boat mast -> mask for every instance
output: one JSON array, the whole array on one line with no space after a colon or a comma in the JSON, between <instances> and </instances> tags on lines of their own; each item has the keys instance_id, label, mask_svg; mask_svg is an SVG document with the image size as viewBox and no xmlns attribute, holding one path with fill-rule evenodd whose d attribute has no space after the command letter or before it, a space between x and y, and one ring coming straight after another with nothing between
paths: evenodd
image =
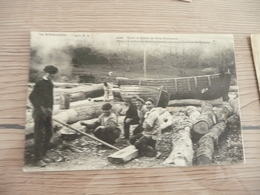
<instances>
[{"instance_id":1,"label":"boat mast","mask_svg":"<svg viewBox=\"0 0 260 195\"><path fill-rule=\"evenodd\" d=\"M144 78L146 78L146 48L144 48L144 56L143 60L144 66L143 65L144 73Z\"/></svg>"}]
</instances>

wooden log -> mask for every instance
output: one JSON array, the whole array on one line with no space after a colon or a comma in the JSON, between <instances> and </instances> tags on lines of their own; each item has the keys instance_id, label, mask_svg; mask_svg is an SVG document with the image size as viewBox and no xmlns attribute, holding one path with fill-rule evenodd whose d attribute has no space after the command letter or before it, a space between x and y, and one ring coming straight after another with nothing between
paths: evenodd
<instances>
[{"instance_id":1,"label":"wooden log","mask_svg":"<svg viewBox=\"0 0 260 195\"><path fill-rule=\"evenodd\" d=\"M230 106L233 108L233 112L238 116L240 116L239 100L238 98L237 98L233 98L235 99L230 99L229 102Z\"/></svg>"},{"instance_id":2,"label":"wooden log","mask_svg":"<svg viewBox=\"0 0 260 195\"><path fill-rule=\"evenodd\" d=\"M195 161L197 165L208 165L212 164L212 160L214 152L214 145L218 140L219 136L226 130L226 123L222 121L211 128L210 132L206 134L202 137L201 138L198 143L198 148L196 152L196 159Z\"/></svg>"},{"instance_id":3,"label":"wooden log","mask_svg":"<svg viewBox=\"0 0 260 195\"><path fill-rule=\"evenodd\" d=\"M194 124L193 129L194 132L200 135L203 135L209 132L209 130L215 123L216 125L216 117L213 111L213 109L212 105L207 103L203 103L201 107L201 116L196 120L198 121Z\"/></svg>"},{"instance_id":4,"label":"wooden log","mask_svg":"<svg viewBox=\"0 0 260 195\"><path fill-rule=\"evenodd\" d=\"M192 141L190 132L193 125L199 115L195 107L190 107L187 111L188 114L189 112L189 118L186 118L181 124L175 131L173 135L172 141L173 147L171 154L168 157L163 163L164 164L173 164L177 166L190 166L192 165L193 157L194 154Z\"/></svg>"},{"instance_id":5,"label":"wooden log","mask_svg":"<svg viewBox=\"0 0 260 195\"><path fill-rule=\"evenodd\" d=\"M230 86L229 88L229 92L238 92L238 86Z\"/></svg>"},{"instance_id":6,"label":"wooden log","mask_svg":"<svg viewBox=\"0 0 260 195\"><path fill-rule=\"evenodd\" d=\"M90 86L84 86L72 88L70 89L54 88L54 93L55 99L57 95L58 97L63 94L69 94L70 96L70 102L78 101L81 100L91 98L99 97L103 95L104 95L103 85L101 84L94 84ZM57 103L58 100L54 101Z\"/></svg>"},{"instance_id":7,"label":"wooden log","mask_svg":"<svg viewBox=\"0 0 260 195\"><path fill-rule=\"evenodd\" d=\"M210 165L212 162L212 160L214 152L214 145L218 143L218 140L221 134L225 132L227 127L226 122L229 116L231 116L233 110L232 110L231 106L227 103L224 103L221 112L219 120L218 118L219 123L213 126L208 133L201 137L198 143L198 148L196 152L196 156L195 161L197 165Z\"/></svg>"},{"instance_id":8,"label":"wooden log","mask_svg":"<svg viewBox=\"0 0 260 195\"><path fill-rule=\"evenodd\" d=\"M70 105L70 94L64 93L66 94L60 95L60 109L69 109Z\"/></svg>"},{"instance_id":9,"label":"wooden log","mask_svg":"<svg viewBox=\"0 0 260 195\"><path fill-rule=\"evenodd\" d=\"M138 149L135 148L135 146L131 145L127 147L114 153L107 157L107 158L110 163L117 164L121 164L129 161L133 159L138 157L139 155Z\"/></svg>"},{"instance_id":10,"label":"wooden log","mask_svg":"<svg viewBox=\"0 0 260 195\"><path fill-rule=\"evenodd\" d=\"M202 103L205 102L214 106L217 106L222 105L223 101L222 98L218 98L220 99L210 100L205 100L189 99L174 100L170 100L168 104L168 106L201 106Z\"/></svg>"},{"instance_id":11,"label":"wooden log","mask_svg":"<svg viewBox=\"0 0 260 195\"><path fill-rule=\"evenodd\" d=\"M54 82L53 85L54 83L54 87L59 88L72 88L77 87L81 85L81 86L84 84L74 83L60 83Z\"/></svg>"},{"instance_id":12,"label":"wooden log","mask_svg":"<svg viewBox=\"0 0 260 195\"><path fill-rule=\"evenodd\" d=\"M102 109L101 108L104 103L105 102L91 102L84 100L84 102L76 105L71 105L71 109L65 110L63 110L57 114L53 116L53 119L55 119L67 124L71 124L81 120L85 120L89 119L96 118L102 113ZM112 112L118 115L122 111L122 107L124 107L124 102L119 102L115 103L110 103L113 105L112 110ZM34 126L34 121L32 120L31 122L26 124L25 133L26 131L26 137L30 136L33 132ZM57 123L53 122L53 128L57 130L61 128L61 127L62 126Z\"/></svg>"}]
</instances>

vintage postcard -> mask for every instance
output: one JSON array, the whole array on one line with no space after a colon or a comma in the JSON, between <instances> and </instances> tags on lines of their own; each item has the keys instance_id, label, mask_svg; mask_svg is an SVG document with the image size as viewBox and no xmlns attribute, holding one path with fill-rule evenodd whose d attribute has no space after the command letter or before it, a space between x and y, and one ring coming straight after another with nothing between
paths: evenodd
<instances>
[{"instance_id":1,"label":"vintage postcard","mask_svg":"<svg viewBox=\"0 0 260 195\"><path fill-rule=\"evenodd\" d=\"M253 55L254 62L256 74L257 79L258 83L258 90L260 93L260 34L252 34L251 36L251 40Z\"/></svg>"},{"instance_id":2,"label":"vintage postcard","mask_svg":"<svg viewBox=\"0 0 260 195\"><path fill-rule=\"evenodd\" d=\"M128 33L81 33L43 32L31 32L31 45L26 122L25 160L24 165L24 171L49 171L146 168L188 166L239 164L244 162L243 144L241 131L239 101L234 53L234 43L232 35L211 34L150 34Z\"/></svg>"}]
</instances>

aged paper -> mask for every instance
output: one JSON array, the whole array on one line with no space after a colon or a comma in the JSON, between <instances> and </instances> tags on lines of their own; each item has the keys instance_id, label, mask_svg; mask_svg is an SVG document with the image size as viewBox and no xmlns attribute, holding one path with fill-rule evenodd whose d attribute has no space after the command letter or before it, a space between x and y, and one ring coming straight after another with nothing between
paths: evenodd
<instances>
[{"instance_id":1,"label":"aged paper","mask_svg":"<svg viewBox=\"0 0 260 195\"><path fill-rule=\"evenodd\" d=\"M257 78L258 82L258 89L260 92L260 34L252 34L251 37L251 41L253 54L254 62L256 73Z\"/></svg>"},{"instance_id":2,"label":"aged paper","mask_svg":"<svg viewBox=\"0 0 260 195\"><path fill-rule=\"evenodd\" d=\"M217 34L151 34L129 33L91 33L31 32L31 46L27 109L26 114L25 171L51 171L74 170L116 169L143 168L235 164L244 163L244 156L240 120L239 97L237 84L233 36Z\"/></svg>"}]
</instances>

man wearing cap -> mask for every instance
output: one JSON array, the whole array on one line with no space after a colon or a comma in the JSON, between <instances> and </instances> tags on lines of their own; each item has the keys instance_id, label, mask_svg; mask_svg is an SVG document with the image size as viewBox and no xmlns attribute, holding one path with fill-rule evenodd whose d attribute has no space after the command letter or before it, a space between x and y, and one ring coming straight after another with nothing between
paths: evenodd
<instances>
[{"instance_id":1,"label":"man wearing cap","mask_svg":"<svg viewBox=\"0 0 260 195\"><path fill-rule=\"evenodd\" d=\"M149 157L152 157L156 156L156 142L161 139L161 129L160 125L159 114L155 111L154 106L154 101L152 98L148 98L145 104L148 111L145 113L143 125L143 131L140 133L134 136L130 139L130 143L134 145L139 151L141 155Z\"/></svg>"},{"instance_id":2,"label":"man wearing cap","mask_svg":"<svg viewBox=\"0 0 260 195\"><path fill-rule=\"evenodd\" d=\"M116 143L116 139L118 139L120 135L121 132L119 128L118 127L118 120L117 115L111 112L112 106L110 103L107 103L102 106L102 111L103 113L99 116L98 120L94 125L88 124L88 125L82 122L81 124L86 126L87 128L91 126L94 130L93 132L94 134L97 138L110 144L113 145Z\"/></svg>"},{"instance_id":3,"label":"man wearing cap","mask_svg":"<svg viewBox=\"0 0 260 195\"><path fill-rule=\"evenodd\" d=\"M134 129L133 134L134 135L135 135L142 132L143 130L142 125L143 125L145 113L148 111L144 104L145 104L145 102L142 98L138 97L136 100L137 114L138 112L139 121L139 125Z\"/></svg>"},{"instance_id":4,"label":"man wearing cap","mask_svg":"<svg viewBox=\"0 0 260 195\"><path fill-rule=\"evenodd\" d=\"M55 74L58 72L58 67L51 65L49 65L44 68L45 76L35 84L34 88L29 97L30 100L34 108L33 112L34 124L34 143L35 157L36 163L40 166L46 166L44 159L43 159L47 152L50 140L52 136L52 120L53 98L53 84L51 80L53 79ZM45 160L48 161L48 159Z\"/></svg>"},{"instance_id":5,"label":"man wearing cap","mask_svg":"<svg viewBox=\"0 0 260 195\"><path fill-rule=\"evenodd\" d=\"M138 97L139 96L134 96L131 99L130 103L129 101L129 107L127 111L126 112L126 116L124 120L124 139L129 139L130 129L130 125L132 125L139 124L139 120L136 104L136 100Z\"/></svg>"}]
</instances>

